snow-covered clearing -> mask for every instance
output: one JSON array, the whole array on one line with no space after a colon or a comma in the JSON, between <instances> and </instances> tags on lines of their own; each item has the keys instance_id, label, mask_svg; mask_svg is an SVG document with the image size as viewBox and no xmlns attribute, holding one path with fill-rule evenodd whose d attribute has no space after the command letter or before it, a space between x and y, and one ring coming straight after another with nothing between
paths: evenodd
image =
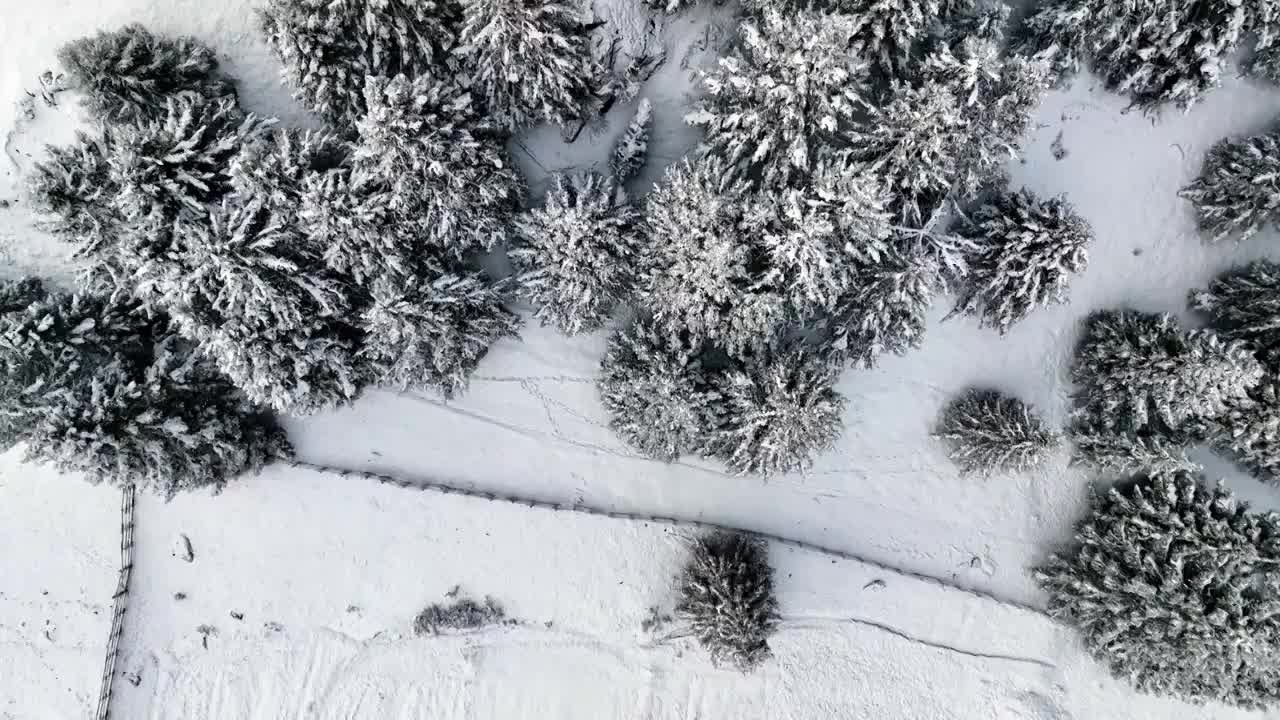
<instances>
[{"instance_id":1,"label":"snow-covered clearing","mask_svg":"<svg viewBox=\"0 0 1280 720\"><path fill-rule=\"evenodd\" d=\"M113 718L211 718L798 718L1079 720L1262 717L1217 706L1198 707L1136 695L1083 655L1072 635L1039 615L867 565L773 545L784 620L772 661L750 677L715 668L686 640L640 630L649 608L670 609L685 531L658 524L528 508L279 466L231 485L223 494L138 499L134 580L117 678ZM869 371L848 371L838 388L850 398L843 439L808 475L761 480L731 476L699 459L667 465L637 456L609 433L592 384L607 333L572 340L535 326L494 349L465 395L447 404L433 396L371 392L349 409L287 423L301 460L602 509L724 523L828 546L1021 604L1044 602L1027 570L1067 537L1089 491L1088 478L1060 452L1042 473L979 480L960 477L927 433L950 396L975 383L1015 393L1060 425L1067 406L1066 364L1080 318L1098 308L1183 311L1186 293L1225 267L1258 256L1280 257L1268 232L1241 246L1202 246L1189 207L1175 196L1216 139L1266 128L1280 112L1280 93L1231 79L1186 116L1169 110L1156 125L1084 79L1046 98L1013 179L1041 194L1064 193L1098 232L1088 270L1072 282L1071 304L1037 312L1003 338L965 318L941 323L948 306L937 304L923 349ZM0 719L85 718L95 704L118 561L119 492L27 465L15 451L0 457ZM0 99L21 98L66 39L137 20L160 32L193 33L219 49L249 108L295 124L307 121L275 79L275 65L252 28L251 1L10 0L0 5ZM41 143L66 139L74 107L37 107L36 121L21 121L0 103L0 133L16 129L1 161L0 214L0 274L69 273L57 247L35 230L13 187ZM649 182L696 137L680 121L695 65L730 33L729 9L703 8L666 28L668 63L645 90L656 107ZM614 108L608 125L565 147L554 130L532 133L514 151L536 190L551 170L602 163L634 106ZM412 637L413 616L457 585L476 596L494 595L520 625L431 638ZM1217 461L1207 468L1260 507L1280 507L1280 495ZM642 18L635 0L615 0L607 17ZM195 557L187 564L174 549L185 534ZM1050 147L1059 140L1067 155L1058 161Z\"/></svg>"}]
</instances>

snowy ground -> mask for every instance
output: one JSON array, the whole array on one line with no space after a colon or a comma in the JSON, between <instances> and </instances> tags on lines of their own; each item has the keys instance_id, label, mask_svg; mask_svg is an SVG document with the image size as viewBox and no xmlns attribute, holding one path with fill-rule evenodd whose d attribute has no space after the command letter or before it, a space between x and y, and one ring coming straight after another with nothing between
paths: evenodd
<instances>
[{"instance_id":1,"label":"snowy ground","mask_svg":"<svg viewBox=\"0 0 1280 720\"><path fill-rule=\"evenodd\" d=\"M1263 717L1213 706L1200 708L1135 695L1083 655L1071 634L1032 613L853 562L773 547L785 622L774 643L777 659L750 677L715 669L684 640L663 640L639 627L650 607L669 608L682 553L681 536L665 527L449 497L279 467L232 485L223 495L138 500L136 563L113 716L127 719L318 718L796 718L1080 720ZM927 433L944 401L970 384L990 384L1017 394L1060 423L1067 408L1066 362L1082 317L1096 309L1121 306L1182 312L1187 291L1233 263L1280 252L1271 233L1239 246L1203 247L1177 190L1196 173L1205 150L1220 137L1263 130L1280 114L1280 94L1233 80L1186 116L1169 112L1156 125L1084 79L1047 97L1014 180L1044 194L1065 193L1098 232L1089 268L1073 282L1071 304L1037 313L1002 338L967 319L940 322L947 308L939 302L923 348L871 371L847 371L839 388L850 398L843 439L809 474L764 480L730 477L714 464L694 460L668 465L637 457L608 432L592 383L606 334L570 340L535 326L494 350L466 395L447 405L434 397L373 392L346 410L288 422L300 456L309 461L610 509L710 520L820 543L1024 604L1044 603L1027 571L1069 533L1087 498L1090 477L1067 465L1065 450L1040 474L979 480L960 478ZM23 464L15 451L0 457L0 719L85 718L95 700L117 563L119 493ZM0 1L0 98L18 98L50 64L58 43L136 19L159 31L194 33L220 49L250 108L296 124L306 121L275 82L275 67L252 29L248 2L191 0ZM655 102L657 166L678 157L695 137L680 122L694 65L724 42L728 9L706 9L665 29L669 62L645 93ZM409 631L414 614L455 586L500 600L520 626L420 640ZM68 138L75 109L37 103L37 119L28 123L0 103L0 134L16 129L0 162L0 199L20 200L13 188L43 141ZM536 133L512 149L538 188L547 171L599 163L631 108L619 107L608 125L566 147L552 131ZM20 201L0 211L0 274L69 273L59 249L34 229ZM1280 495L1216 462L1210 470L1260 507L1280 507ZM619 0L602 15L636 27L639 6ZM195 557L190 565L173 554L180 533L190 538ZM1068 155L1057 161L1050 146L1059 137Z\"/></svg>"}]
</instances>

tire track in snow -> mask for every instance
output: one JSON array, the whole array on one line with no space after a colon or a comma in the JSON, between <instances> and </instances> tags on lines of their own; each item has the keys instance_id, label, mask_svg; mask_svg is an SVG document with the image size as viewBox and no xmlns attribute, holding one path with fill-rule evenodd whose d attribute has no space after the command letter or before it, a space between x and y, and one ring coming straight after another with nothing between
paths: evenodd
<instances>
[{"instance_id":1,"label":"tire track in snow","mask_svg":"<svg viewBox=\"0 0 1280 720\"><path fill-rule=\"evenodd\" d=\"M646 522L706 531L721 530L742 533L782 545L862 564L886 572L913 579L1043 617L1051 617L1043 608L990 592L963 586L947 579L888 564L857 553L804 540L722 523L690 518L610 510L580 503L568 504L509 494L466 488L428 479L411 479L373 472L343 468L293 459L290 466L319 473L347 477L359 477L407 489L436 492L448 495L458 495L552 511L566 511L621 520Z\"/></svg>"}]
</instances>

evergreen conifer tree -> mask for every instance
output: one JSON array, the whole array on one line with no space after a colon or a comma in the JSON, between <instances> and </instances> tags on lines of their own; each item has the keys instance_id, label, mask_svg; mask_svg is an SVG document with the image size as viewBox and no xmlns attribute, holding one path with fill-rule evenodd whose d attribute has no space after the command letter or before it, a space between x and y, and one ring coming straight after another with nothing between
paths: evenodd
<instances>
[{"instance_id":1,"label":"evergreen conifer tree","mask_svg":"<svg viewBox=\"0 0 1280 720\"><path fill-rule=\"evenodd\" d=\"M697 538L693 544L692 555L681 576L676 614L689 623L696 637L716 662L728 663L744 672L751 671L770 656L768 639L776 630L779 618L778 603L774 593L773 572L768 559L768 549L763 540L742 534L720 531Z\"/></svg>"},{"instance_id":2,"label":"evergreen conifer tree","mask_svg":"<svg viewBox=\"0 0 1280 720\"><path fill-rule=\"evenodd\" d=\"M1190 307L1208 315L1212 327L1225 339L1245 342L1253 348L1258 358L1274 369L1280 369L1280 264L1266 260L1259 260L1239 269L1219 275L1205 290L1191 292Z\"/></svg>"},{"instance_id":3,"label":"evergreen conifer tree","mask_svg":"<svg viewBox=\"0 0 1280 720\"><path fill-rule=\"evenodd\" d=\"M1004 470L1023 472L1040 464L1059 442L1057 434L1045 428L1041 419L1026 405L1019 400L992 390L970 389L953 400L945 409L935 435L947 442L949 458L965 473L987 473Z\"/></svg>"},{"instance_id":4,"label":"evergreen conifer tree","mask_svg":"<svg viewBox=\"0 0 1280 720\"><path fill-rule=\"evenodd\" d=\"M1217 242L1233 236L1241 240L1249 238L1265 226L1274 225L1280 216L1280 132L1270 132L1242 139L1224 139L1211 148L1206 157L1200 176L1180 193L1195 206L1201 231L1205 233L1209 242Z\"/></svg>"},{"instance_id":5,"label":"evergreen conifer tree","mask_svg":"<svg viewBox=\"0 0 1280 720\"><path fill-rule=\"evenodd\" d=\"M46 146L47 159L36 163L26 182L32 208L41 218L43 228L76 245L76 256L92 257L112 247L123 221L114 203L119 188L112 180L104 148L105 142L78 131L76 141L67 147Z\"/></svg>"},{"instance_id":6,"label":"evergreen conifer tree","mask_svg":"<svg viewBox=\"0 0 1280 720\"><path fill-rule=\"evenodd\" d=\"M619 183L625 182L635 176L645 164L647 157L647 149L652 120L652 106L648 99L644 98L640 102L634 115L628 126L615 145L611 160L611 166L615 176Z\"/></svg>"},{"instance_id":7,"label":"evergreen conifer tree","mask_svg":"<svg viewBox=\"0 0 1280 720\"><path fill-rule=\"evenodd\" d=\"M1090 653L1141 690L1196 702L1213 701L1253 708L1277 702L1280 668L1275 661L1280 644L1280 517L1251 512L1222 487L1208 489L1191 473L1140 476L1096 498L1090 513L1077 528L1075 547L1054 556L1037 571L1037 578L1049 595L1049 614L1079 630Z\"/></svg>"}]
</instances>

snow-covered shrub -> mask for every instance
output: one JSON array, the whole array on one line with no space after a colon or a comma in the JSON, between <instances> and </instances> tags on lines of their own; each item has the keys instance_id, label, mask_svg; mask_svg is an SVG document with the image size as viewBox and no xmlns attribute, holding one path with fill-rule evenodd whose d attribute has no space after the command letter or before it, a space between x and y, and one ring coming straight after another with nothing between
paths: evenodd
<instances>
[{"instance_id":1,"label":"snow-covered shrub","mask_svg":"<svg viewBox=\"0 0 1280 720\"><path fill-rule=\"evenodd\" d=\"M226 202L210 211L205 219L177 224L175 257L164 274L155 280L155 290L183 335L193 340L242 389L250 400L284 413L305 414L344 402L355 396L360 382L354 356L354 332L344 322L351 317L353 302L350 289L337 277L325 272L319 250L286 219L272 215L260 199L244 203Z\"/></svg>"},{"instance_id":2,"label":"snow-covered shrub","mask_svg":"<svg viewBox=\"0 0 1280 720\"><path fill-rule=\"evenodd\" d=\"M1049 0L1028 18L1018 43L1022 51L1051 61L1058 75L1072 75L1087 63L1094 73L1100 76L1110 90L1128 95L1136 106L1151 110L1170 102L1187 109L1218 84L1225 67L1243 41L1252 33L1258 33L1256 48L1269 46L1276 18L1273 3L1226 0L1204 0L1200 2L1171 2L1167 0Z\"/></svg>"},{"instance_id":3,"label":"snow-covered shrub","mask_svg":"<svg viewBox=\"0 0 1280 720\"><path fill-rule=\"evenodd\" d=\"M1259 260L1239 269L1227 272L1214 279L1205 290L1193 291L1190 295L1190 307L1208 315L1211 325L1222 337L1247 343L1253 348L1258 358L1274 369L1280 369L1280 264L1266 260Z\"/></svg>"},{"instance_id":4,"label":"snow-covered shrub","mask_svg":"<svg viewBox=\"0 0 1280 720\"><path fill-rule=\"evenodd\" d=\"M556 175L542 207L527 211L516 222L522 240L509 253L516 271L521 293L536 306L535 315L545 324L553 324L568 335L596 330L603 326L615 306L629 295L637 267L642 242L639 214L630 204L617 204L617 189L612 181L592 172L570 175Z\"/></svg>"},{"instance_id":5,"label":"snow-covered shrub","mask_svg":"<svg viewBox=\"0 0 1280 720\"><path fill-rule=\"evenodd\" d=\"M697 0L642 0L644 4L669 15L674 14L696 5Z\"/></svg>"},{"instance_id":6,"label":"snow-covered shrub","mask_svg":"<svg viewBox=\"0 0 1280 720\"><path fill-rule=\"evenodd\" d=\"M1064 302L1071 274L1083 271L1088 261L1087 247L1094 236L1090 227L1061 197L1042 201L1029 191L1002 194L962 219L958 229L959 234L974 241L975 247L969 254L968 267L954 313L981 315L981 324L1005 332L1016 322L1026 317L1034 308L1054 302Z\"/></svg>"},{"instance_id":7,"label":"snow-covered shrub","mask_svg":"<svg viewBox=\"0 0 1280 720\"><path fill-rule=\"evenodd\" d=\"M826 321L830 334L832 348L850 364L865 367L874 367L880 355L887 352L899 356L920 345L925 331L926 315L938 286L938 271L935 265L915 254L910 255L894 250L858 272L848 291L838 299L833 313Z\"/></svg>"},{"instance_id":8,"label":"snow-covered shrub","mask_svg":"<svg viewBox=\"0 0 1280 720\"><path fill-rule=\"evenodd\" d=\"M1217 242L1229 237L1247 239L1265 226L1275 224L1280 215L1280 132L1270 132L1242 139L1224 139L1209 150L1199 177L1179 194L1195 205L1201 231L1206 233L1208 242Z\"/></svg>"},{"instance_id":9,"label":"snow-covered shrub","mask_svg":"<svg viewBox=\"0 0 1280 720\"><path fill-rule=\"evenodd\" d=\"M644 98L640 102L632 119L616 143L611 158L611 167L618 182L625 182L635 176L644 165L647 159L647 150L652 120L652 106L648 99Z\"/></svg>"},{"instance_id":10,"label":"snow-covered shrub","mask_svg":"<svg viewBox=\"0 0 1280 720\"><path fill-rule=\"evenodd\" d=\"M1088 419L1125 432L1184 429L1192 423L1219 416L1232 403L1248 399L1248 392L1263 378L1263 369L1246 344L1225 340L1209 330L1183 331L1172 316L1123 310L1096 313L1090 317L1072 365L1072 377L1077 387L1077 406L1088 414Z\"/></svg>"},{"instance_id":11,"label":"snow-covered shrub","mask_svg":"<svg viewBox=\"0 0 1280 720\"><path fill-rule=\"evenodd\" d=\"M566 125L583 117L596 103L595 95L603 81L604 71L591 52L589 30L579 12L572 4L558 0L468 0L464 6L464 16L459 32L458 54L466 65L471 87L484 104L486 115L511 130L543 122Z\"/></svg>"},{"instance_id":12,"label":"snow-covered shrub","mask_svg":"<svg viewBox=\"0 0 1280 720\"><path fill-rule=\"evenodd\" d=\"M486 596L482 602L466 597L457 598L447 603L433 603L422 610L414 620L413 628L416 635L437 635L443 630L473 630L492 625L515 623L509 620L503 607L492 596Z\"/></svg>"},{"instance_id":13,"label":"snow-covered shrub","mask_svg":"<svg viewBox=\"0 0 1280 720\"><path fill-rule=\"evenodd\" d=\"M1212 444L1258 478L1273 482L1280 480L1280 381L1273 377L1269 377L1252 390L1247 401L1235 403L1208 424L1208 438Z\"/></svg>"},{"instance_id":14,"label":"snow-covered shrub","mask_svg":"<svg viewBox=\"0 0 1280 720\"><path fill-rule=\"evenodd\" d=\"M678 617L689 624L700 643L711 655L714 661L728 663L745 672L755 668L771 655L768 638L776 631L779 618L778 602L774 593L773 570L769 563L767 545L760 538L719 530L694 539L691 558L683 570L675 609Z\"/></svg>"},{"instance_id":15,"label":"snow-covered shrub","mask_svg":"<svg viewBox=\"0 0 1280 720\"><path fill-rule=\"evenodd\" d=\"M817 158L819 146L834 142L840 132L853 123L858 108L857 95L867 75L867 62L850 47L856 29L849 16L800 10L784 14L778 10L765 10L757 20L747 20L741 27L741 46L701 78L707 93L685 120L705 130L707 148L724 159L730 171L749 173L772 187L806 175Z\"/></svg>"},{"instance_id":16,"label":"snow-covered shrub","mask_svg":"<svg viewBox=\"0 0 1280 720\"><path fill-rule=\"evenodd\" d=\"M695 339L711 341L733 351L767 342L777 334L787 315L787 303L773 284L764 281L759 243L753 241L751 210L752 195L743 182L727 179L722 164L711 157L691 162L686 160L668 169L665 179L646 197L649 257L644 261L645 274L639 289L644 306L652 311L657 322L675 332L686 329Z\"/></svg>"},{"instance_id":17,"label":"snow-covered shrub","mask_svg":"<svg viewBox=\"0 0 1280 720\"><path fill-rule=\"evenodd\" d=\"M58 59L77 88L83 91L85 107L100 119L112 122L145 122L159 119L165 115L167 102L184 95L194 96L194 100L206 102L235 97L233 85L219 74L215 50L189 36L170 38L155 36L140 24L131 24L115 31L101 31L95 35L70 42L59 49Z\"/></svg>"},{"instance_id":18,"label":"snow-covered shrub","mask_svg":"<svg viewBox=\"0 0 1280 720\"><path fill-rule=\"evenodd\" d=\"M723 459L735 473L769 475L808 469L815 454L832 446L841 433L845 398L833 388L840 369L821 353L802 345L755 353L714 377L719 396L719 417L709 436L709 447L714 455Z\"/></svg>"},{"instance_id":19,"label":"snow-covered shrub","mask_svg":"<svg viewBox=\"0 0 1280 720\"><path fill-rule=\"evenodd\" d=\"M436 70L438 65L447 65L447 54L455 48L461 6L449 0L270 0L259 16L261 29L269 45L283 64L282 76L294 89L299 100L337 127L350 128L366 111L364 90L366 77L406 75L410 80Z\"/></svg>"},{"instance_id":20,"label":"snow-covered shrub","mask_svg":"<svg viewBox=\"0 0 1280 720\"><path fill-rule=\"evenodd\" d=\"M357 125L358 137L352 158L351 192L395 224L394 234L407 239L405 248L413 252L423 245L458 255L478 249L486 250L507 240L524 192L523 180L504 150L504 138L487 125L467 93L454 84L429 76L412 81L402 75L392 78L370 78L366 87L368 113Z\"/></svg>"},{"instance_id":21,"label":"snow-covered shrub","mask_svg":"<svg viewBox=\"0 0 1280 720\"><path fill-rule=\"evenodd\" d=\"M718 398L701 361L701 344L690 340L687 333L672 333L644 317L615 333L610 340L603 359L597 385L602 404L610 416L609 426L626 442L649 457L671 461L686 453L703 451L707 435L714 422Z\"/></svg>"},{"instance_id":22,"label":"snow-covered shrub","mask_svg":"<svg viewBox=\"0 0 1280 720\"><path fill-rule=\"evenodd\" d=\"M1045 428L1042 420L1030 407L1019 400L992 390L969 389L953 400L945 409L935 435L946 442L950 459L965 473L986 473L1004 470L1023 472L1041 464L1060 441L1057 434Z\"/></svg>"},{"instance_id":23,"label":"snow-covered shrub","mask_svg":"<svg viewBox=\"0 0 1280 720\"><path fill-rule=\"evenodd\" d=\"M913 228L926 228L936 210L950 197L968 198L998 177L1007 159L1014 156L1045 87L1045 67L1040 63L1022 58L1001 58L998 38L972 36L952 45L941 44L923 60L918 76L894 82L877 103L862 102L865 111L847 133L854 159L869 164L883 179L888 189L900 198L898 205L901 222Z\"/></svg>"},{"instance_id":24,"label":"snow-covered shrub","mask_svg":"<svg viewBox=\"0 0 1280 720\"><path fill-rule=\"evenodd\" d=\"M127 220L137 222L153 218L171 219L183 212L197 217L204 214L206 206L230 191L230 162L243 144L262 132L264 124L252 116L245 116L232 99L209 101L200 97L182 96L169 101L165 113L156 119L134 126L121 126L115 134L108 159L111 182L118 187L115 203Z\"/></svg>"},{"instance_id":25,"label":"snow-covered shrub","mask_svg":"<svg viewBox=\"0 0 1280 720\"><path fill-rule=\"evenodd\" d=\"M1075 546L1054 556L1035 574L1049 596L1049 614L1079 629L1090 653L1144 692L1176 696L1193 702L1216 701L1247 707L1262 707L1275 702L1280 694L1280 671L1274 659L1280 650L1280 571L1280 517L1252 512L1223 488L1208 489L1192 474L1180 473L1136 478L1095 499L1093 508L1077 529Z\"/></svg>"},{"instance_id":26,"label":"snow-covered shrub","mask_svg":"<svg viewBox=\"0 0 1280 720\"><path fill-rule=\"evenodd\" d=\"M90 257L114 243L122 219L114 204L119 188L112 180L103 142L78 131L75 143L66 147L47 146L47 159L35 164L27 180L27 190L32 208L41 218L43 228L76 245L76 256Z\"/></svg>"},{"instance_id":27,"label":"snow-covered shrub","mask_svg":"<svg viewBox=\"0 0 1280 720\"><path fill-rule=\"evenodd\" d=\"M83 295L53 295L21 311L0 315L0 375L25 384L18 394L4 393L0 416L17 420L15 439L26 443L28 456L67 471L84 472L90 481L137 485L170 498L177 492L204 487L219 488L235 475L258 468L290 451L283 433L268 416L244 404L233 386L187 345L171 333L163 316L142 312L138 305L113 303Z\"/></svg>"},{"instance_id":28,"label":"snow-covered shrub","mask_svg":"<svg viewBox=\"0 0 1280 720\"><path fill-rule=\"evenodd\" d=\"M505 308L502 287L489 282L478 272L439 268L404 279L381 278L373 283L370 301L360 312L359 327L364 336L360 356L372 381L404 389L431 388L449 397L466 387L470 375L494 343L501 338L515 336L520 322L519 317Z\"/></svg>"}]
</instances>

